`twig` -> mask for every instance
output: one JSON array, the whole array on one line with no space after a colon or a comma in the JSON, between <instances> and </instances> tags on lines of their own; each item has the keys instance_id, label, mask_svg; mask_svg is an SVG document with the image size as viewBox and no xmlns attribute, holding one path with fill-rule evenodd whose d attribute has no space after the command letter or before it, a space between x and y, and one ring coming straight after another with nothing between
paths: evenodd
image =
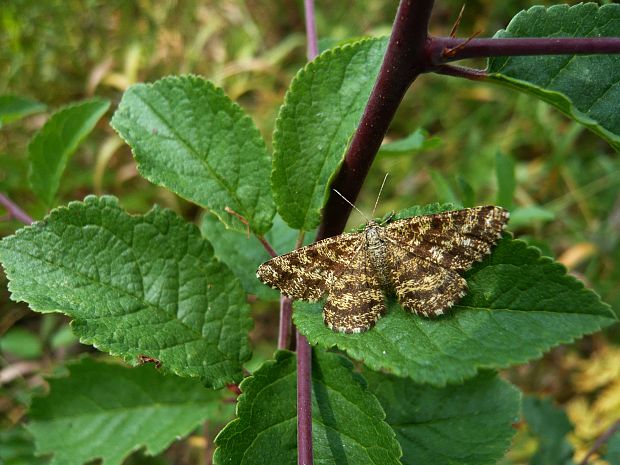
<instances>
[{"instance_id":1,"label":"twig","mask_svg":"<svg viewBox=\"0 0 620 465\"><path fill-rule=\"evenodd\" d=\"M272 258L278 256L277 252L275 251L271 245L264 237L265 236L256 236L257 238L261 243L267 252Z\"/></svg>"},{"instance_id":2,"label":"twig","mask_svg":"<svg viewBox=\"0 0 620 465\"><path fill-rule=\"evenodd\" d=\"M312 422L311 399L312 391L311 376L312 350L306 338L297 331L296 333L297 347L297 413L298 417L297 424L298 430L297 434L298 442L298 465L311 465L313 462L312 437Z\"/></svg>"},{"instance_id":3,"label":"twig","mask_svg":"<svg viewBox=\"0 0 620 465\"><path fill-rule=\"evenodd\" d=\"M3 194L0 193L0 202L7 210L10 215L17 220L27 225L32 224L33 220L30 216L25 213L20 207Z\"/></svg>"},{"instance_id":4,"label":"twig","mask_svg":"<svg viewBox=\"0 0 620 465\"><path fill-rule=\"evenodd\" d=\"M298 465L313 465L312 431L312 399L311 362L312 350L306 338L296 330L297 379L297 435ZM308 61L313 60L318 54L318 44L315 21L314 6L313 0L304 0L306 32L307 38ZM303 243L303 233L299 233L298 246ZM290 321L290 308L287 309L289 313L286 321ZM285 315L281 315L281 324ZM285 305L283 310L287 310Z\"/></svg>"},{"instance_id":5,"label":"twig","mask_svg":"<svg viewBox=\"0 0 620 465\"><path fill-rule=\"evenodd\" d=\"M445 75L463 78L477 81L485 79L488 75L486 71L477 69L453 65L443 64L434 69L434 72Z\"/></svg>"},{"instance_id":6,"label":"twig","mask_svg":"<svg viewBox=\"0 0 620 465\"><path fill-rule=\"evenodd\" d=\"M508 56L555 55L601 54L620 53L620 37L564 38L482 38L470 40L467 46L461 48L451 55L446 55L444 51L453 49L463 43L463 39L448 37L431 37L427 47L429 60L433 65L437 65L468 58Z\"/></svg>"},{"instance_id":7,"label":"twig","mask_svg":"<svg viewBox=\"0 0 620 465\"><path fill-rule=\"evenodd\" d=\"M620 419L618 419L600 436L597 439L591 448L583 459L579 465L587 465L590 458L595 453L614 435L616 431L620 429Z\"/></svg>"},{"instance_id":8,"label":"twig","mask_svg":"<svg viewBox=\"0 0 620 465\"><path fill-rule=\"evenodd\" d=\"M248 239L250 236L250 226L249 222L245 217L233 210L229 207L225 205L224 209L226 212L234 216L240 220L246 227L246 231Z\"/></svg>"},{"instance_id":9,"label":"twig","mask_svg":"<svg viewBox=\"0 0 620 465\"><path fill-rule=\"evenodd\" d=\"M355 203L365 178L396 111L406 91L418 75L430 68L426 49L428 25L433 5L433 0L421 0L413 1L401 0L396 16L387 50L377 79L359 125L353 137L341 168L331 186L329 199L325 207L317 238L321 239L341 233L344 229L351 207L338 196L333 193L333 187L343 194L350 202Z\"/></svg>"},{"instance_id":10,"label":"twig","mask_svg":"<svg viewBox=\"0 0 620 465\"><path fill-rule=\"evenodd\" d=\"M280 299L280 312L279 321L278 344L278 349L282 350L284 349L288 349L290 345L290 338L292 323L291 316L292 318L292 299L281 294ZM299 248L303 245L304 233L301 231L296 242L295 249Z\"/></svg>"}]
</instances>

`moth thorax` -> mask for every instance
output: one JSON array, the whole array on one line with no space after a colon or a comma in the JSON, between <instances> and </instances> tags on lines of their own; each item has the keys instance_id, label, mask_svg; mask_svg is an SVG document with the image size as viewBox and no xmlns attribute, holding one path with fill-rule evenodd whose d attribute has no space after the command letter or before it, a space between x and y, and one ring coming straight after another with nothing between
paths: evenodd
<instances>
[{"instance_id":1,"label":"moth thorax","mask_svg":"<svg viewBox=\"0 0 620 465\"><path fill-rule=\"evenodd\" d=\"M367 250L368 257L379 278L384 289L388 289L390 286L389 272L387 264L387 248L382 235L381 227L375 222L369 222L365 230Z\"/></svg>"}]
</instances>

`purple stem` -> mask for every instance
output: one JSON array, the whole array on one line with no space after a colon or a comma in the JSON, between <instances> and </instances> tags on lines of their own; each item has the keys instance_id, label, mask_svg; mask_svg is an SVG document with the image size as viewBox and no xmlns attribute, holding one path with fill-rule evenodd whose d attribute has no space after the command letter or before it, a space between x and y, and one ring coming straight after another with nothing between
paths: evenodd
<instances>
[{"instance_id":1,"label":"purple stem","mask_svg":"<svg viewBox=\"0 0 620 465\"><path fill-rule=\"evenodd\" d=\"M347 152L342 166L331 187L339 191L345 198L354 203L385 134L406 91L418 75L427 69L429 64L425 48L427 38L428 24L433 5L433 0L401 0L394 23L388 47L376 82L358 127ZM350 205L330 189L331 193L323 213L323 220L319 228L317 240L339 234L343 231L351 209Z\"/></svg>"},{"instance_id":2,"label":"purple stem","mask_svg":"<svg viewBox=\"0 0 620 465\"><path fill-rule=\"evenodd\" d=\"M470 58L502 56L558 55L559 54L605 54L620 53L620 37L565 38L488 38L472 39L464 45L468 39L444 37L431 37L428 46L429 61L434 65Z\"/></svg>"},{"instance_id":3,"label":"purple stem","mask_svg":"<svg viewBox=\"0 0 620 465\"><path fill-rule=\"evenodd\" d=\"M281 295L280 298L280 312L279 321L278 344L278 349L282 350L290 348L289 347L291 328L292 304L292 300L288 297Z\"/></svg>"},{"instance_id":4,"label":"purple stem","mask_svg":"<svg viewBox=\"0 0 620 465\"><path fill-rule=\"evenodd\" d=\"M28 215L18 206L6 196L0 193L0 203L6 208L8 212L12 217L25 224L28 225L32 224L33 219Z\"/></svg>"},{"instance_id":5,"label":"purple stem","mask_svg":"<svg viewBox=\"0 0 620 465\"><path fill-rule=\"evenodd\" d=\"M318 41L316 29L316 25L314 7L314 0L304 0L305 18L305 23L307 38L307 53L308 61L313 60L318 54Z\"/></svg>"},{"instance_id":6,"label":"purple stem","mask_svg":"<svg viewBox=\"0 0 620 465\"><path fill-rule=\"evenodd\" d=\"M488 75L486 71L477 69L453 65L444 64L444 65L437 66L434 70L435 73L451 76L463 78L477 81L485 79Z\"/></svg>"},{"instance_id":7,"label":"purple stem","mask_svg":"<svg viewBox=\"0 0 620 465\"><path fill-rule=\"evenodd\" d=\"M298 442L297 446L298 450L298 465L312 465L313 461L312 436L312 412L311 408L312 404L311 399L312 394L311 377L311 370L312 350L306 338L297 331L296 333L297 343L297 403L298 429L297 436Z\"/></svg>"},{"instance_id":8,"label":"purple stem","mask_svg":"<svg viewBox=\"0 0 620 465\"><path fill-rule=\"evenodd\" d=\"M312 383L311 376L312 350L306 338L296 329L297 380L297 437L298 465L312 465L313 461L312 432ZM318 55L318 44L315 21L314 6L313 0L304 0L307 41L307 53L309 62ZM291 317L290 313L292 303L281 300L281 317L280 324L290 324ZM288 314L285 322L283 322L284 310L288 310ZM300 236L299 246L304 236Z\"/></svg>"}]
</instances>

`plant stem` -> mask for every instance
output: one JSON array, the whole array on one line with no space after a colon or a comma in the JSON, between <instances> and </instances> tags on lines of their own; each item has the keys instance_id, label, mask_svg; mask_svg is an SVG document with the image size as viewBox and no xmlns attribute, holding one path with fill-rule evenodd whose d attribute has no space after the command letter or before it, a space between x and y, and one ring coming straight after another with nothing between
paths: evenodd
<instances>
[{"instance_id":1,"label":"plant stem","mask_svg":"<svg viewBox=\"0 0 620 465\"><path fill-rule=\"evenodd\" d=\"M396 16L387 50L377 79L359 125L348 149L342 166L331 187L341 192L349 201L354 203L385 134L406 91L418 75L427 69L429 64L425 48L427 40L428 24L434 0L401 0ZM324 210L322 223L319 227L317 239L321 239L342 233L352 207L331 191L329 198Z\"/></svg>"},{"instance_id":2,"label":"plant stem","mask_svg":"<svg viewBox=\"0 0 620 465\"><path fill-rule=\"evenodd\" d=\"M579 465L587 465L589 460L592 455L598 451L605 443L609 441L616 431L620 429L620 419L618 419L597 439L591 449L587 453Z\"/></svg>"},{"instance_id":3,"label":"plant stem","mask_svg":"<svg viewBox=\"0 0 620 465\"><path fill-rule=\"evenodd\" d=\"M7 210L10 215L17 220L27 225L32 224L33 220L30 216L25 213L20 207L3 194L0 193L0 202Z\"/></svg>"},{"instance_id":4,"label":"plant stem","mask_svg":"<svg viewBox=\"0 0 620 465\"><path fill-rule=\"evenodd\" d=\"M564 38L487 38L471 39L467 44L463 46L467 39L446 37L431 37L427 46L428 57L431 64L436 65L468 58L508 56L553 55L601 54L620 53L620 37Z\"/></svg>"},{"instance_id":5,"label":"plant stem","mask_svg":"<svg viewBox=\"0 0 620 465\"><path fill-rule=\"evenodd\" d=\"M312 350L306 338L296 329L297 380L297 435L298 465L313 465L312 431L312 383L311 374ZM314 6L313 0L304 0L306 33L307 37L307 54L309 62L318 55L318 44L315 21ZM280 325L283 325L284 310L289 311L285 322L290 324L291 319L292 301L285 307L285 302L281 299L281 313ZM297 248L303 244L303 230L298 238Z\"/></svg>"}]
</instances>

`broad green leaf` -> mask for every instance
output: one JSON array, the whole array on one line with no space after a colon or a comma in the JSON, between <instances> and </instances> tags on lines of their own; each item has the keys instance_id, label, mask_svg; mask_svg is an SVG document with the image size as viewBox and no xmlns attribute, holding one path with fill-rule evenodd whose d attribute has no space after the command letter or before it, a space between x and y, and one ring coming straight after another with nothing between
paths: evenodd
<instances>
[{"instance_id":1,"label":"broad green leaf","mask_svg":"<svg viewBox=\"0 0 620 465\"><path fill-rule=\"evenodd\" d=\"M67 106L54 113L41 129L37 133L29 144L29 157L30 165L29 180L31 188L39 198L48 206L52 205L60 184L61 178L70 157L76 150L84 138L92 131L99 120L105 113L111 104L106 100L96 98Z\"/></svg>"},{"instance_id":2,"label":"broad green leaf","mask_svg":"<svg viewBox=\"0 0 620 465\"><path fill-rule=\"evenodd\" d=\"M405 311L391 299L388 311L371 330L360 334L345 334L334 332L325 326L322 319L322 303L295 302L294 320L298 330L314 344L329 348L335 346L345 351L354 359L361 360L369 367L376 370L385 369L397 375L410 377L417 382L441 386L471 377L481 368L501 368L535 359L550 348L613 324L616 320L608 305L602 303L595 293L584 288L582 283L566 273L565 268L547 257L541 257L538 250L505 235L489 256L464 274L469 286L468 294L446 315L432 320Z\"/></svg>"},{"instance_id":3,"label":"broad green leaf","mask_svg":"<svg viewBox=\"0 0 620 465\"><path fill-rule=\"evenodd\" d=\"M380 148L379 153L383 155L392 155L416 153L424 150L428 150L436 148L440 146L442 142L440 138L436 137L430 137L427 131L422 128L418 128L407 136L398 140L383 144Z\"/></svg>"},{"instance_id":4,"label":"broad green leaf","mask_svg":"<svg viewBox=\"0 0 620 465\"><path fill-rule=\"evenodd\" d=\"M329 183L342 162L347 144L358 124L376 78L388 39L371 39L358 42L326 51L297 74L288 91L276 122L273 142L274 146L273 169L271 183L278 211L289 227L307 231L315 229L319 225L321 210L327 200Z\"/></svg>"},{"instance_id":5,"label":"broad green leaf","mask_svg":"<svg viewBox=\"0 0 620 465\"><path fill-rule=\"evenodd\" d=\"M114 128L132 149L141 175L154 183L165 187L186 199L208 209L228 226L244 232L247 226L225 209L229 209L246 218L252 231L260 235L269 230L275 210L269 183L271 169L270 158L263 139L250 117L219 88L201 77L190 76L168 77L151 84L136 84L126 91L111 123Z\"/></svg>"},{"instance_id":6,"label":"broad green leaf","mask_svg":"<svg viewBox=\"0 0 620 465\"><path fill-rule=\"evenodd\" d=\"M379 465L400 464L398 458L401 452L393 431L383 420L385 415L377 399L368 391L364 380L352 370L352 364L340 355L314 350L312 369L312 427L314 463L325 465L353 464L357 465L374 464ZM238 399L237 410L238 418L226 426L216 438L217 449L214 456L214 464L258 464L297 465L296 422L296 360L294 354L287 352L277 352L275 360L268 361L250 377L245 379L240 386L243 393Z\"/></svg>"},{"instance_id":7,"label":"broad green leaf","mask_svg":"<svg viewBox=\"0 0 620 465\"><path fill-rule=\"evenodd\" d=\"M262 299L271 300L279 299L280 294L275 290L262 284L256 277L256 271L260 264L272 258L266 251L264 247L254 235L248 237L247 233L228 229L220 222L211 215L204 215L201 225L201 230L205 238L209 240L214 249L216 257L228 266L239 280L247 293L255 295ZM298 235L298 231L289 228L284 222L279 215L275 215L272 230L265 234L265 238L279 255L294 250ZM310 233L305 235L305 244L310 243L315 235Z\"/></svg>"},{"instance_id":8,"label":"broad green leaf","mask_svg":"<svg viewBox=\"0 0 620 465\"><path fill-rule=\"evenodd\" d=\"M537 451L530 461L530 465L573 465L573 449L566 436L573 429L564 411L554 405L550 399L541 399L528 396L523 399L523 415L529 427L539 440L539 446Z\"/></svg>"},{"instance_id":9,"label":"broad green leaf","mask_svg":"<svg viewBox=\"0 0 620 465\"><path fill-rule=\"evenodd\" d=\"M497 205L501 206L511 211L512 208L514 192L516 187L515 172L515 161L508 155L506 155L498 151L495 157L495 165L498 191L497 194Z\"/></svg>"},{"instance_id":10,"label":"broad green leaf","mask_svg":"<svg viewBox=\"0 0 620 465\"><path fill-rule=\"evenodd\" d=\"M0 259L10 280L9 287L14 301L26 301L33 310L44 313L61 312L73 318L72 327L82 342L134 363L139 355L146 355L161 360L163 369L184 376L200 376L209 385L217 387L242 379L242 362L249 358L248 337L251 321L244 291L229 269L214 257L213 250L194 225L187 223L170 211L156 207L144 216L131 216L121 209L115 197L88 197L83 202L72 202L68 206L56 209L45 219L21 230L0 242Z\"/></svg>"},{"instance_id":11,"label":"broad green leaf","mask_svg":"<svg viewBox=\"0 0 620 465\"><path fill-rule=\"evenodd\" d=\"M0 98L0 128L4 125L16 121L29 115L45 111L46 107L44 104L21 96L11 95L2 95Z\"/></svg>"},{"instance_id":12,"label":"broad green leaf","mask_svg":"<svg viewBox=\"0 0 620 465\"><path fill-rule=\"evenodd\" d=\"M432 170L431 169L430 173L437 196L441 202L446 203L450 203L461 206L460 200L452 188L449 182L443 174L438 171Z\"/></svg>"},{"instance_id":13,"label":"broad green leaf","mask_svg":"<svg viewBox=\"0 0 620 465\"><path fill-rule=\"evenodd\" d=\"M620 105L620 55L573 55L499 57L489 59L488 71L492 81L533 95L545 101L607 140L616 150L620 150L620 114L617 110ZM594 3L583 3L574 6L558 5L549 7L535 6L516 15L505 30L501 30L494 36L499 38L526 37L620 37L620 5L614 4L599 6Z\"/></svg>"},{"instance_id":14,"label":"broad green leaf","mask_svg":"<svg viewBox=\"0 0 620 465\"><path fill-rule=\"evenodd\" d=\"M80 465L95 459L102 459L103 465L120 465L131 452L144 447L148 455L154 455L164 450L175 440L188 434L206 420L220 421L232 415L232 408L222 400L220 392L205 389L197 380L179 378L173 375L163 376L151 365L132 368L98 362L85 358L78 363L69 365L69 376L49 379L50 391L46 397L35 398L29 413L30 421L28 428L34 436L38 454L53 454L52 465Z\"/></svg>"},{"instance_id":15,"label":"broad green leaf","mask_svg":"<svg viewBox=\"0 0 620 465\"><path fill-rule=\"evenodd\" d=\"M416 384L409 379L366 370L363 375L368 381L370 391L375 394L386 412L386 420L392 427L403 450L402 464L407 465L427 464L440 465L476 465L495 464L504 454L515 431L512 425L519 417L520 394L517 389L500 379L493 372L484 372L460 385L453 385L442 388Z\"/></svg>"}]
</instances>

